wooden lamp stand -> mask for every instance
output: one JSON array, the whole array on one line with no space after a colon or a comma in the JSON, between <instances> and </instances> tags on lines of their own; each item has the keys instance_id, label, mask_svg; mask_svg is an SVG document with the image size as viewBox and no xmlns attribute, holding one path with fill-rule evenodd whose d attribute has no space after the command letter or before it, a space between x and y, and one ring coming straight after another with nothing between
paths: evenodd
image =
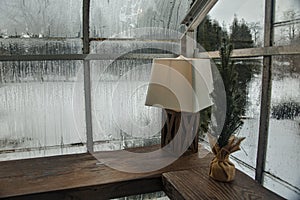
<instances>
[{"instance_id":1,"label":"wooden lamp stand","mask_svg":"<svg viewBox=\"0 0 300 200\"><path fill-rule=\"evenodd\" d=\"M176 155L180 156L183 153L198 153L198 130L200 117L200 113L178 112L172 110L166 109L163 115L163 121L164 125L161 131L161 147L163 148L168 144L167 149ZM177 134L178 138L176 140L172 141Z\"/></svg>"}]
</instances>

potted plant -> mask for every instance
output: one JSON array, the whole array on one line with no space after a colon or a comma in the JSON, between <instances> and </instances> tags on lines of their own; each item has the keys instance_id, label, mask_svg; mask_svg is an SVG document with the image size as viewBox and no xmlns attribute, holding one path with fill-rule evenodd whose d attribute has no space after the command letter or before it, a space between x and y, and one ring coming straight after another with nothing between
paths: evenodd
<instances>
[{"instance_id":1,"label":"potted plant","mask_svg":"<svg viewBox=\"0 0 300 200\"><path fill-rule=\"evenodd\" d=\"M238 74L233 61L231 61L230 57L233 49L232 45L228 43L226 39L223 39L221 45L220 52L221 63L217 65L220 74L222 79L214 81L215 89L217 88L220 81L223 81L226 97L226 112L219 111L222 106L224 107L225 101L219 97L219 99L217 95L213 94L214 107L216 115L214 117L217 123L211 126L213 133L221 133L217 136L213 137L209 137L212 150L215 156L210 164L210 170L209 174L212 179L219 181L228 182L233 180L235 176L235 167L233 163L229 161L229 155L234 152L240 149L239 144L246 138L239 138L233 135L242 127L243 123L241 116L243 115L245 106L245 102L242 96L242 92L239 87L238 82ZM225 118L224 126L220 130L220 124L217 122L222 121L220 118Z\"/></svg>"}]
</instances>

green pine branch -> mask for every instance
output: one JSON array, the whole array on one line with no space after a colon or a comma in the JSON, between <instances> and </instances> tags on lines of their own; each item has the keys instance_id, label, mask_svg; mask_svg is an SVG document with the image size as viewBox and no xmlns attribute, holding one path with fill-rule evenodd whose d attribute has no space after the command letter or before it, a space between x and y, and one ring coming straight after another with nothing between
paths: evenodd
<instances>
[{"instance_id":1,"label":"green pine branch","mask_svg":"<svg viewBox=\"0 0 300 200\"><path fill-rule=\"evenodd\" d=\"M220 148L227 146L229 138L239 130L243 124L241 117L243 115L244 109L243 102L244 102L242 93L238 85L238 74L234 63L230 57L232 53L233 47L225 38L222 41L221 47L219 51L221 60L221 64L218 67L220 73L224 84L226 95L226 106L225 122L223 128L219 137L218 138L217 142ZM216 118L224 117L218 113L218 107L223 105L225 103L219 100L217 96L213 96L215 107L218 114Z\"/></svg>"}]
</instances>

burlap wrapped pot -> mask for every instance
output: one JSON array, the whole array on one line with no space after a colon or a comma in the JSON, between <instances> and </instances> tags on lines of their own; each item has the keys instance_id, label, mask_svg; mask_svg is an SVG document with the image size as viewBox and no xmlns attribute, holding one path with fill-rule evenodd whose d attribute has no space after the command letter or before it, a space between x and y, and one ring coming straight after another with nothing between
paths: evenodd
<instances>
[{"instance_id":1,"label":"burlap wrapped pot","mask_svg":"<svg viewBox=\"0 0 300 200\"><path fill-rule=\"evenodd\" d=\"M209 176L215 180L225 182L229 182L235 179L235 167L234 165L229 159L230 154L236 151L240 150L240 143L246 138L239 138L232 136L229 141L227 145L221 148L219 147L217 143L213 146L212 150L215 156L212 161L211 160L210 167Z\"/></svg>"}]
</instances>

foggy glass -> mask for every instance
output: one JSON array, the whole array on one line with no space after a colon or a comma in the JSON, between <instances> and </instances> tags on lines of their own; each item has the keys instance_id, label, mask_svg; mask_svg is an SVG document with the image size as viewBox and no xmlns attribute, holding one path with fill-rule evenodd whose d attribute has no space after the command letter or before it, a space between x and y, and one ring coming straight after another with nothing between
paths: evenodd
<instances>
[{"instance_id":1,"label":"foggy glass","mask_svg":"<svg viewBox=\"0 0 300 200\"><path fill-rule=\"evenodd\" d=\"M0 0L0 36L5 37L30 38L35 37L39 38L50 37L76 37L78 38L82 36L82 19L82 0Z\"/></svg>"},{"instance_id":2,"label":"foggy glass","mask_svg":"<svg viewBox=\"0 0 300 200\"><path fill-rule=\"evenodd\" d=\"M244 123L240 131L235 136L242 137L246 137L246 139L240 144L241 150L234 153L232 156L242 162L241 164L237 162L236 167L246 172L249 176L253 177L253 170L256 166L256 160L258 144L259 127L260 111L261 101L262 65L262 58L254 58L256 59L242 60L236 60L234 61L237 68L241 75L241 77L239 81L241 85L240 87L243 91L243 87L245 87L243 93L246 103L244 116L242 118ZM246 71L240 71L244 69ZM247 165L243 165L244 162ZM250 169L246 166L250 166ZM246 84L246 86L242 85Z\"/></svg>"},{"instance_id":3,"label":"foggy glass","mask_svg":"<svg viewBox=\"0 0 300 200\"><path fill-rule=\"evenodd\" d=\"M299 45L300 43L300 1L298 0L290 0L286 1L280 0L276 0L275 7L274 39L274 45L278 46L283 45Z\"/></svg>"},{"instance_id":4,"label":"foggy glass","mask_svg":"<svg viewBox=\"0 0 300 200\"><path fill-rule=\"evenodd\" d=\"M300 45L300 20L298 23L294 23L287 25L275 25L274 30L274 40L273 44L276 46L291 45Z\"/></svg>"},{"instance_id":5,"label":"foggy glass","mask_svg":"<svg viewBox=\"0 0 300 200\"><path fill-rule=\"evenodd\" d=\"M134 53L141 53L150 54L159 53L161 54L168 53L180 55L180 45L179 40L170 41L160 41L162 42L155 41L151 42L143 41L111 41L107 40L109 41L97 42L91 42L91 53L104 54L119 54L120 56L129 53L129 52Z\"/></svg>"},{"instance_id":6,"label":"foggy glass","mask_svg":"<svg viewBox=\"0 0 300 200\"><path fill-rule=\"evenodd\" d=\"M273 71L272 82L271 105L271 109L269 127L269 132L265 170L271 178L264 185L274 191L281 191L281 195L288 199L299 199L299 184L300 176L299 172L300 158L299 156L300 152L300 74L300 55L288 55L284 56L273 56Z\"/></svg>"},{"instance_id":7,"label":"foggy glass","mask_svg":"<svg viewBox=\"0 0 300 200\"><path fill-rule=\"evenodd\" d=\"M83 81L82 61L35 61L33 62L18 61L14 62L0 62L0 156L0 160L51 155L80 152L84 151L84 144L86 143L83 92ZM73 144L79 147L70 150Z\"/></svg>"},{"instance_id":8,"label":"foggy glass","mask_svg":"<svg viewBox=\"0 0 300 200\"><path fill-rule=\"evenodd\" d=\"M122 149L128 147L147 146L159 143L161 124L161 109L145 106L145 101L151 70L152 60L120 60L111 61L92 61L92 103L93 125L93 132L96 150L111 150Z\"/></svg>"},{"instance_id":9,"label":"foggy glass","mask_svg":"<svg viewBox=\"0 0 300 200\"><path fill-rule=\"evenodd\" d=\"M222 28L226 30L230 35L231 31L231 27L233 23L234 18L237 17L239 23L244 21L250 30L252 37L254 47L262 47L264 40L264 24L265 0L222 0L223 1L218 1L208 14L212 20L216 20ZM244 41L245 36L241 35L234 39L239 43L238 48L244 48L248 48L244 46L249 45L249 41ZM235 45L234 44L234 48L237 48ZM241 34L243 33L239 31Z\"/></svg>"},{"instance_id":10,"label":"foggy glass","mask_svg":"<svg viewBox=\"0 0 300 200\"><path fill-rule=\"evenodd\" d=\"M0 38L0 56L3 55L40 55L67 54L81 54L82 52L82 40L80 39L62 39L56 40L44 38L42 39L32 38L28 39L14 38L10 38L4 39Z\"/></svg>"},{"instance_id":11,"label":"foggy glass","mask_svg":"<svg viewBox=\"0 0 300 200\"><path fill-rule=\"evenodd\" d=\"M300 1L298 0L275 0L275 17L274 21L277 22L281 22L298 18L298 23L299 23L300 5Z\"/></svg>"},{"instance_id":12,"label":"foggy glass","mask_svg":"<svg viewBox=\"0 0 300 200\"><path fill-rule=\"evenodd\" d=\"M178 30L180 24L190 7L191 1L189 0L185 1L177 0L166 1L156 0L123 0L121 4L119 0L91 0L91 25L90 23L91 30L91 37L109 38L114 37L132 38L133 37L138 38L131 31L138 28L153 27L157 27L174 30ZM158 35L153 34L148 38L171 38L164 34Z\"/></svg>"},{"instance_id":13,"label":"foggy glass","mask_svg":"<svg viewBox=\"0 0 300 200\"><path fill-rule=\"evenodd\" d=\"M82 53L82 41L80 38L82 35L82 19L82 0L0 0L0 55L28 55L51 54L78 54Z\"/></svg>"}]
</instances>

